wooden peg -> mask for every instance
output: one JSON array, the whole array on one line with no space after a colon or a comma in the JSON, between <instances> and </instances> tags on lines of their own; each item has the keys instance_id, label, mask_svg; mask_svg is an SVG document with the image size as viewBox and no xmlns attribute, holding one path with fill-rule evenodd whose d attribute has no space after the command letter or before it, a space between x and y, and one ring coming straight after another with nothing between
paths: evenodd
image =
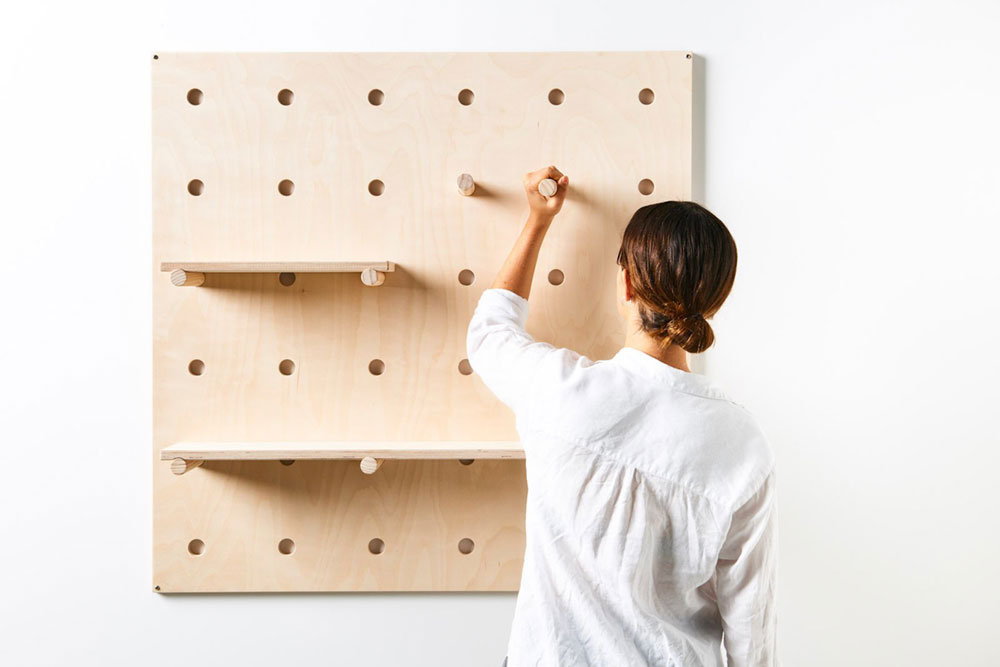
<instances>
[{"instance_id":1,"label":"wooden peg","mask_svg":"<svg viewBox=\"0 0 1000 667\"><path fill-rule=\"evenodd\" d=\"M369 475L374 474L382 464L383 460L368 456L363 458L360 463L360 467L362 472Z\"/></svg>"},{"instance_id":2,"label":"wooden peg","mask_svg":"<svg viewBox=\"0 0 1000 667\"><path fill-rule=\"evenodd\" d=\"M379 286L383 284L385 279L385 274L373 268L366 268L361 273L361 281L367 286Z\"/></svg>"},{"instance_id":3,"label":"wooden peg","mask_svg":"<svg viewBox=\"0 0 1000 667\"><path fill-rule=\"evenodd\" d=\"M175 286L201 286L205 281L205 274L200 272L192 272L181 269L177 269L171 272L170 277L171 283Z\"/></svg>"},{"instance_id":4,"label":"wooden peg","mask_svg":"<svg viewBox=\"0 0 1000 667\"><path fill-rule=\"evenodd\" d=\"M475 182L471 174L463 173L458 178L457 183L459 191L463 196L470 196L474 194L476 187Z\"/></svg>"},{"instance_id":5,"label":"wooden peg","mask_svg":"<svg viewBox=\"0 0 1000 667\"><path fill-rule=\"evenodd\" d=\"M554 179L548 178L541 181L538 186L538 192L543 196L547 198L555 195L558 189L557 183Z\"/></svg>"},{"instance_id":6,"label":"wooden peg","mask_svg":"<svg viewBox=\"0 0 1000 667\"><path fill-rule=\"evenodd\" d=\"M187 460L179 458L171 459L170 468L171 472L176 475L181 475L203 464L203 460Z\"/></svg>"}]
</instances>

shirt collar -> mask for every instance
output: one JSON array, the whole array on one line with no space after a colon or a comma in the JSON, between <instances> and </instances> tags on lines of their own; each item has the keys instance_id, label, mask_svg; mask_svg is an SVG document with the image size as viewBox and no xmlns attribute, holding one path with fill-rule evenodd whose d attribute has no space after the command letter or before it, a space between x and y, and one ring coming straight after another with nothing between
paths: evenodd
<instances>
[{"instance_id":1,"label":"shirt collar","mask_svg":"<svg viewBox=\"0 0 1000 667\"><path fill-rule=\"evenodd\" d=\"M725 393L705 375L681 370L671 366L633 347L622 347L614 357L613 361L647 379L657 382L665 382L677 391L719 400L732 401Z\"/></svg>"}]
</instances>

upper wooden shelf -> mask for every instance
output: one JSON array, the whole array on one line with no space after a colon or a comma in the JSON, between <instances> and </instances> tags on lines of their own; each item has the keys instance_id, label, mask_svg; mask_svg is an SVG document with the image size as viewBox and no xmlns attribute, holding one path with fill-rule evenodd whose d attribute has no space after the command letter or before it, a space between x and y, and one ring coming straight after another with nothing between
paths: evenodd
<instances>
[{"instance_id":1,"label":"upper wooden shelf","mask_svg":"<svg viewBox=\"0 0 1000 667\"><path fill-rule=\"evenodd\" d=\"M384 459L522 459L526 456L520 442L514 441L306 441L300 442L283 441L279 442L179 442L160 450L160 460L171 461L171 470L176 474L181 474L208 461L328 460L361 460L361 470L369 474L378 469Z\"/></svg>"},{"instance_id":2,"label":"upper wooden shelf","mask_svg":"<svg viewBox=\"0 0 1000 667\"><path fill-rule=\"evenodd\" d=\"M395 263L388 261L378 261L362 262L358 261L306 262L162 262L159 270L171 273L170 278L172 283L177 286L199 286L205 283L205 274L220 273L359 273L364 284L370 286L379 286L385 281L385 273L395 272Z\"/></svg>"}]
</instances>

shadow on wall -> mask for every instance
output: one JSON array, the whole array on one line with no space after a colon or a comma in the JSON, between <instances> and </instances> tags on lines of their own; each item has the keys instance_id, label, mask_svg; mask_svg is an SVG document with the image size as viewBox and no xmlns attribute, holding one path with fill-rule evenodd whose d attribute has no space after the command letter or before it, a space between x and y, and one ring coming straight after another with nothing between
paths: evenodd
<instances>
[{"instance_id":1,"label":"shadow on wall","mask_svg":"<svg viewBox=\"0 0 1000 667\"><path fill-rule=\"evenodd\" d=\"M706 205L705 179L706 169L705 149L706 85L706 60L695 54L692 65L692 132L691 197L693 201ZM711 370L710 360L712 352L711 348L706 352L690 356L690 366L692 371L701 374L709 375Z\"/></svg>"},{"instance_id":2,"label":"shadow on wall","mask_svg":"<svg viewBox=\"0 0 1000 667\"><path fill-rule=\"evenodd\" d=\"M692 100L692 200L704 204L705 196L705 141L706 83L705 74L706 62L702 57L695 55L692 64L692 87L693 91Z\"/></svg>"}]
</instances>

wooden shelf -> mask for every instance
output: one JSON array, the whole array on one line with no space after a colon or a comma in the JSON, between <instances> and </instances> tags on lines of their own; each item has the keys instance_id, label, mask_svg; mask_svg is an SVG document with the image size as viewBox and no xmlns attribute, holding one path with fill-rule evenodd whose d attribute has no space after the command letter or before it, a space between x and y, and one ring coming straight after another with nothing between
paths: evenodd
<instances>
[{"instance_id":1,"label":"wooden shelf","mask_svg":"<svg viewBox=\"0 0 1000 667\"><path fill-rule=\"evenodd\" d=\"M308 441L304 442L179 442L162 449L160 453L161 460L181 459L186 461L281 460L344 460L357 460L369 457L379 459L524 459L524 451L519 441L403 441L399 442L379 441Z\"/></svg>"},{"instance_id":2,"label":"wooden shelf","mask_svg":"<svg viewBox=\"0 0 1000 667\"><path fill-rule=\"evenodd\" d=\"M359 273L363 284L367 286L380 286L385 281L385 273L395 272L395 263L387 261L359 262L355 261L339 261L335 262L161 262L160 271L169 272L171 283L176 286L200 286L205 284L205 274L224 273Z\"/></svg>"},{"instance_id":3,"label":"wooden shelf","mask_svg":"<svg viewBox=\"0 0 1000 667\"><path fill-rule=\"evenodd\" d=\"M160 271L171 272L178 269L191 272L212 273L359 273L369 268L382 272L394 272L395 266L394 262L384 261L361 262L357 261L338 261L322 262L315 262L161 262Z\"/></svg>"}]
</instances>

